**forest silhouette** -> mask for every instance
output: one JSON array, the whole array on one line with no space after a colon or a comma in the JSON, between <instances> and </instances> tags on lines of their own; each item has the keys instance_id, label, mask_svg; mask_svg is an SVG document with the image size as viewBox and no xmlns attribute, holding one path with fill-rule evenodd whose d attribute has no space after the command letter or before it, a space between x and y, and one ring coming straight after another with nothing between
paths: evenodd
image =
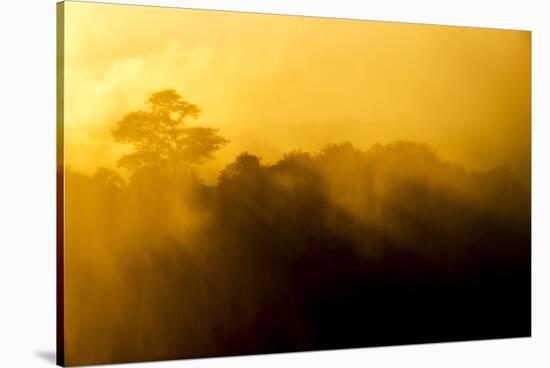
<instances>
[{"instance_id":1,"label":"forest silhouette","mask_svg":"<svg viewBox=\"0 0 550 368\"><path fill-rule=\"evenodd\" d=\"M67 365L219 356L525 336L531 334L530 245L531 240L530 191L504 166L485 171L472 171L441 159L435 150L422 142L398 141L361 150L346 142L330 144L318 152L291 151L270 165L251 152L243 152L220 172L216 185L205 184L195 170L229 142L218 130L189 124L200 114L200 108L185 100L174 89L152 93L146 110L131 112L113 125L112 139L132 149L117 162L121 171L101 168L89 176L65 167L65 296Z\"/></svg>"}]
</instances>

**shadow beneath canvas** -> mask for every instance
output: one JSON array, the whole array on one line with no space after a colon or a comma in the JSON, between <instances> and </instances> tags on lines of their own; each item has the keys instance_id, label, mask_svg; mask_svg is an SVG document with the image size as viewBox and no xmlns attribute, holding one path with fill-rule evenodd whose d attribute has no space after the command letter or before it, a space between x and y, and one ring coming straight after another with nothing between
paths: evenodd
<instances>
[{"instance_id":1,"label":"shadow beneath canvas","mask_svg":"<svg viewBox=\"0 0 550 368\"><path fill-rule=\"evenodd\" d=\"M39 352L35 352L35 355L50 363L55 365L56 363L56 352L54 351L37 351Z\"/></svg>"}]
</instances>

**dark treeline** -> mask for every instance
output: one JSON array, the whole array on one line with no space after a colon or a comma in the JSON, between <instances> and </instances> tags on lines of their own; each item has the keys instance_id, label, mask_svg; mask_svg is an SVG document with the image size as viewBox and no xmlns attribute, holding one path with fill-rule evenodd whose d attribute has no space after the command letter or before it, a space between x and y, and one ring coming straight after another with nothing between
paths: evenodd
<instances>
[{"instance_id":1,"label":"dark treeline","mask_svg":"<svg viewBox=\"0 0 550 368\"><path fill-rule=\"evenodd\" d=\"M205 185L192 171L142 161L125 181L115 171L100 169L93 177L65 170L66 199L66 312L68 365L212 356L524 336L530 336L530 193L504 167L477 173L443 161L426 144L397 142L361 151L347 143L328 146L319 153L291 152L274 164L262 164L260 157L244 152L220 173L217 185Z\"/></svg>"}]
</instances>

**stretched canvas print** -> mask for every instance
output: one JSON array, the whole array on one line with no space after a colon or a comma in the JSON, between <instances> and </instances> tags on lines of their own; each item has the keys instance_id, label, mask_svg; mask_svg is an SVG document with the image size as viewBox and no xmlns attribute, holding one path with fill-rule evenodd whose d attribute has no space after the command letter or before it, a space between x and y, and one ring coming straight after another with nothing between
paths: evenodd
<instances>
[{"instance_id":1,"label":"stretched canvas print","mask_svg":"<svg viewBox=\"0 0 550 368\"><path fill-rule=\"evenodd\" d=\"M66 1L58 5L58 365L83 365L518 337L531 335L531 91L531 33L526 31L505 30L107 4Z\"/></svg>"}]
</instances>

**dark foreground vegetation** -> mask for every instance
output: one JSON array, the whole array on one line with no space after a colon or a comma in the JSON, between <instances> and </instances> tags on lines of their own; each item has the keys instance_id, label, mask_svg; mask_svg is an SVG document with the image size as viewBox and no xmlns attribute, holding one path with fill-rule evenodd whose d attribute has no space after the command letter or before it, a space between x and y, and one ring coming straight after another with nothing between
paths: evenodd
<instances>
[{"instance_id":1,"label":"dark foreground vegetation","mask_svg":"<svg viewBox=\"0 0 550 368\"><path fill-rule=\"evenodd\" d=\"M360 151L348 144L331 145L318 153L292 152L273 165L262 164L260 158L244 152L222 171L216 186L205 185L192 171L152 162L136 165L127 181L114 172L102 168L92 177L65 170L66 342L67 365L200 357L525 336L530 336L530 193L504 168L475 173L441 160L426 144L398 142Z\"/></svg>"},{"instance_id":2,"label":"dark foreground vegetation","mask_svg":"<svg viewBox=\"0 0 550 368\"><path fill-rule=\"evenodd\" d=\"M262 166L258 158L244 153L221 173L217 187L204 185L192 175L177 176L160 168L143 168L136 171L126 185L114 172L102 169L93 177L67 173L67 316L74 329L68 333L68 351L78 351L79 362L88 363L209 356L521 336L530 335L530 195L504 169L474 174L439 160L425 145L404 142L375 147L367 152L359 152L347 144L331 146L319 154L292 153L274 165Z\"/></svg>"}]
</instances>

